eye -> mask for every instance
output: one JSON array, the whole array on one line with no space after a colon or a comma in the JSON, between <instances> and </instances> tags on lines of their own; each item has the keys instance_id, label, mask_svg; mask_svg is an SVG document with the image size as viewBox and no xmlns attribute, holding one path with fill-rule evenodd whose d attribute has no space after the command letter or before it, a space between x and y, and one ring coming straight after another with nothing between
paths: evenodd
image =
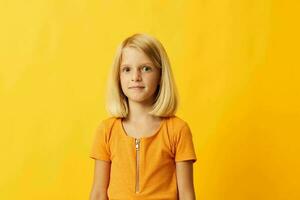
<instances>
[{"instance_id":1,"label":"eye","mask_svg":"<svg viewBox=\"0 0 300 200\"><path fill-rule=\"evenodd\" d=\"M121 70L124 72L126 72L130 71L130 68L129 67L125 67Z\"/></svg>"},{"instance_id":2,"label":"eye","mask_svg":"<svg viewBox=\"0 0 300 200\"><path fill-rule=\"evenodd\" d=\"M151 71L151 67L147 66L143 66L143 70L146 71Z\"/></svg>"}]
</instances>

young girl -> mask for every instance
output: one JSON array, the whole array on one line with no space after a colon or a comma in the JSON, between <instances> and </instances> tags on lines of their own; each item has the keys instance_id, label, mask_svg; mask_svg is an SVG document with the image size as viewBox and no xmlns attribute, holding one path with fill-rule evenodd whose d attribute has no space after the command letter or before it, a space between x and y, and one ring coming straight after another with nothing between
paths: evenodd
<instances>
[{"instance_id":1,"label":"young girl","mask_svg":"<svg viewBox=\"0 0 300 200\"><path fill-rule=\"evenodd\" d=\"M175 115L178 103L177 91L166 51L160 42L152 36L145 34L134 34L123 41L118 48L113 62L111 74L109 78L107 100L107 110L112 116L101 121L95 132L94 140L89 157L95 159L94 178L92 189L90 195L91 200L109 199L114 200L194 200L195 196L193 180L193 163L197 160L194 148L191 132L188 123Z\"/></svg>"}]
</instances>

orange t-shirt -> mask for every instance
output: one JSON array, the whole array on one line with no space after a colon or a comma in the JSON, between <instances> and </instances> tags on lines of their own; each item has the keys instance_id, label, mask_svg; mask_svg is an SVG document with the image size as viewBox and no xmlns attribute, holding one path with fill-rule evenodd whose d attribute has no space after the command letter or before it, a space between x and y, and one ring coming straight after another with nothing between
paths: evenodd
<instances>
[{"instance_id":1,"label":"orange t-shirt","mask_svg":"<svg viewBox=\"0 0 300 200\"><path fill-rule=\"evenodd\" d=\"M141 137L139 140L128 135L125 131L122 124L121 118L111 117L104 120L100 123L96 130L94 139L90 154L90 158L109 161L111 162L110 179L107 193L109 200L174 200L178 199L177 183L176 176L176 161L193 160L194 163L197 160L194 148L191 131L187 123L183 120L176 116L163 118L157 131L152 135L148 137Z\"/></svg>"}]
</instances>

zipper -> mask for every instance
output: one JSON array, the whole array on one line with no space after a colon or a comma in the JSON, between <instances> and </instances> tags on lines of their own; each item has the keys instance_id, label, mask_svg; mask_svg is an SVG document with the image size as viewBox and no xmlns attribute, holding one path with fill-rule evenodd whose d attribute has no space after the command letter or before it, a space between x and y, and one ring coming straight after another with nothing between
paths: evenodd
<instances>
[{"instance_id":1,"label":"zipper","mask_svg":"<svg viewBox=\"0 0 300 200\"><path fill-rule=\"evenodd\" d=\"M135 192L138 193L139 191L139 159L140 143L140 139L135 138L135 142L136 154L136 181Z\"/></svg>"}]
</instances>

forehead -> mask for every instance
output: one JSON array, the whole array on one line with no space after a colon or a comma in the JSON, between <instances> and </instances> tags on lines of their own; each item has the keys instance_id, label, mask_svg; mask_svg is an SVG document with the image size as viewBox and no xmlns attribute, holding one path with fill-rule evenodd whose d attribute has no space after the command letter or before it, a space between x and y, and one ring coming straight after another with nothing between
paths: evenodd
<instances>
[{"instance_id":1,"label":"forehead","mask_svg":"<svg viewBox=\"0 0 300 200\"><path fill-rule=\"evenodd\" d=\"M152 64L152 62L151 60L143 51L133 47L126 47L122 49L121 64L122 65L139 64L144 63L148 63Z\"/></svg>"}]
</instances>

